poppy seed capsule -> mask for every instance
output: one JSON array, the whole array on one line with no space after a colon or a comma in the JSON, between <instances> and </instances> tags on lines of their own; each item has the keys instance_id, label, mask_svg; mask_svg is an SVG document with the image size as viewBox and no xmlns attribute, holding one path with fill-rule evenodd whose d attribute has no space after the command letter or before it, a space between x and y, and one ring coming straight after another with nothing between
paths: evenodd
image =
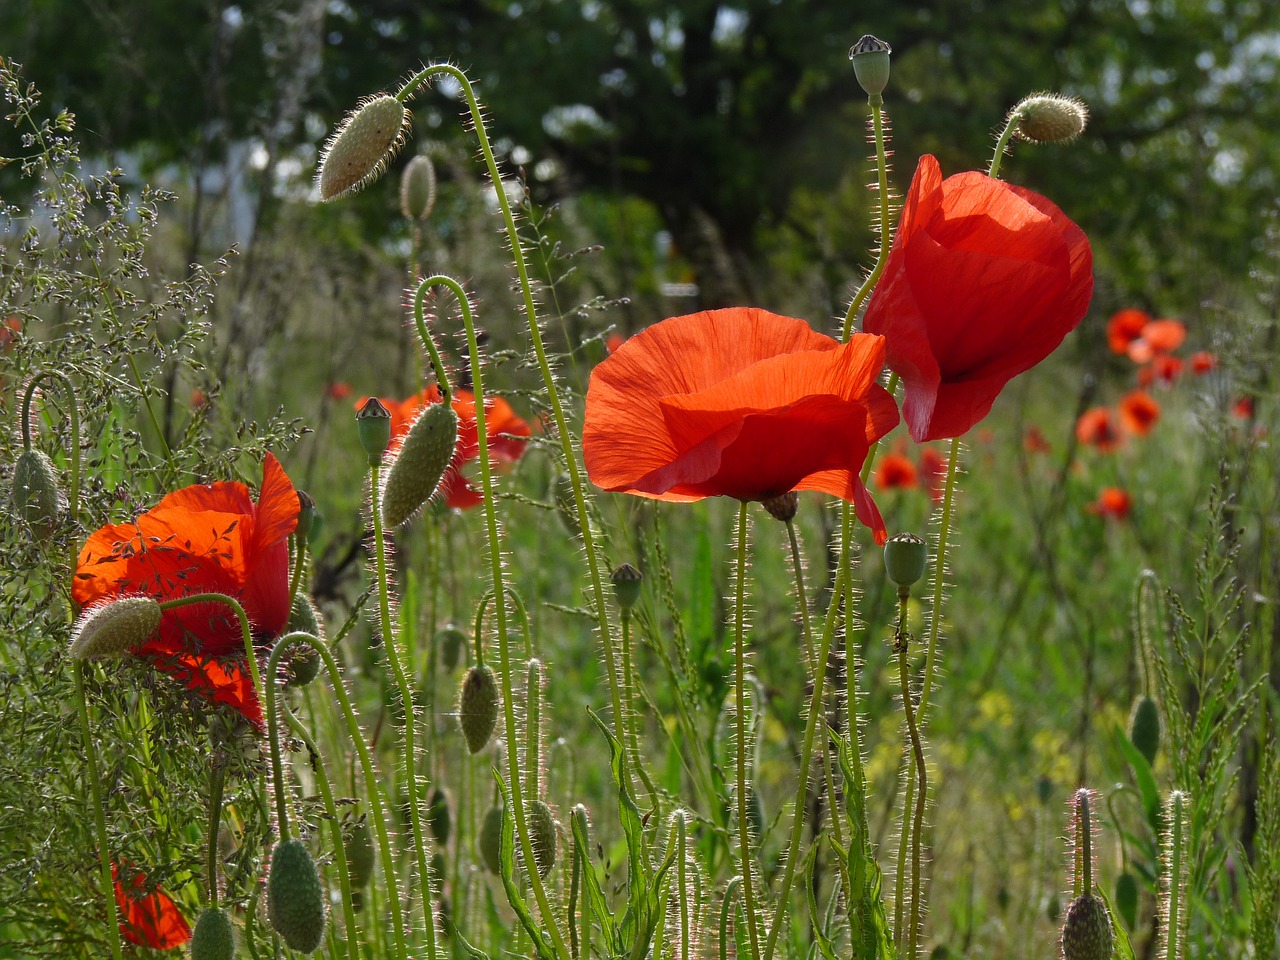
<instances>
[{"instance_id":1,"label":"poppy seed capsule","mask_svg":"<svg viewBox=\"0 0 1280 960\"><path fill-rule=\"evenodd\" d=\"M42 451L31 448L23 451L15 461L11 501L14 512L29 528L38 539L46 540L52 535L62 509L61 496L58 488L56 472L51 459Z\"/></svg>"},{"instance_id":2,"label":"poppy seed capsule","mask_svg":"<svg viewBox=\"0 0 1280 960\"><path fill-rule=\"evenodd\" d=\"M1085 128L1088 118L1088 107L1076 98L1046 92L1028 97L1015 106L1010 116L1018 116L1016 133L1022 138L1034 142L1068 142L1079 136Z\"/></svg>"},{"instance_id":3,"label":"poppy seed capsule","mask_svg":"<svg viewBox=\"0 0 1280 960\"><path fill-rule=\"evenodd\" d=\"M398 150L410 125L410 115L402 103L394 96L382 94L364 100L347 115L323 149L317 178L321 199L327 201L355 192L379 177Z\"/></svg>"},{"instance_id":4,"label":"poppy seed capsule","mask_svg":"<svg viewBox=\"0 0 1280 960\"><path fill-rule=\"evenodd\" d=\"M390 527L397 527L414 515L435 492L453 456L458 436L458 417L450 404L438 403L428 406L414 421L388 472L382 491L382 514L384 523Z\"/></svg>"},{"instance_id":5,"label":"poppy seed capsule","mask_svg":"<svg viewBox=\"0 0 1280 960\"><path fill-rule=\"evenodd\" d=\"M202 912L193 930L190 942L190 960L234 960L235 950L234 930L229 916L221 908L211 907Z\"/></svg>"},{"instance_id":6,"label":"poppy seed capsule","mask_svg":"<svg viewBox=\"0 0 1280 960\"><path fill-rule=\"evenodd\" d=\"M436 197L436 176L433 163L428 156L420 154L413 157L406 166L402 174L400 186L400 204L402 215L408 219L421 220L427 218L433 209Z\"/></svg>"},{"instance_id":7,"label":"poppy seed capsule","mask_svg":"<svg viewBox=\"0 0 1280 960\"><path fill-rule=\"evenodd\" d=\"M555 865L558 849L558 838L554 817L549 806L541 800L535 800L530 803L528 810L528 825L535 864L540 878L545 879Z\"/></svg>"},{"instance_id":8,"label":"poppy seed capsule","mask_svg":"<svg viewBox=\"0 0 1280 960\"><path fill-rule=\"evenodd\" d=\"M762 505L770 515L781 522L788 522L795 518L798 508L798 495L795 490L763 501Z\"/></svg>"},{"instance_id":9,"label":"poppy seed capsule","mask_svg":"<svg viewBox=\"0 0 1280 960\"><path fill-rule=\"evenodd\" d=\"M72 634L69 651L71 657L78 660L121 656L140 646L153 636L160 626L162 611L159 603L150 597L130 596L93 606L83 612Z\"/></svg>"},{"instance_id":10,"label":"poppy seed capsule","mask_svg":"<svg viewBox=\"0 0 1280 960\"><path fill-rule=\"evenodd\" d=\"M477 848L484 866L493 874L501 875L501 860L500 851L504 812L503 805L494 805L485 814L477 839Z\"/></svg>"},{"instance_id":11,"label":"poppy seed capsule","mask_svg":"<svg viewBox=\"0 0 1280 960\"><path fill-rule=\"evenodd\" d=\"M889 78L891 48L889 44L869 34L861 37L850 50L849 54L858 83L868 95L873 97L881 95L886 87Z\"/></svg>"},{"instance_id":12,"label":"poppy seed capsule","mask_svg":"<svg viewBox=\"0 0 1280 960\"><path fill-rule=\"evenodd\" d=\"M377 398L371 397L361 406L356 416L359 441L367 456L369 466L376 466L380 464L384 453L390 442L391 428L391 413Z\"/></svg>"},{"instance_id":13,"label":"poppy seed capsule","mask_svg":"<svg viewBox=\"0 0 1280 960\"><path fill-rule=\"evenodd\" d=\"M272 854L268 882L268 915L272 926L290 948L308 954L314 952L323 941L326 917L324 892L316 865L309 851L301 841L294 839L278 844Z\"/></svg>"},{"instance_id":14,"label":"poppy seed capsule","mask_svg":"<svg viewBox=\"0 0 1280 960\"><path fill-rule=\"evenodd\" d=\"M890 537L884 548L884 561L887 574L890 580L902 590L907 590L923 576L927 559L927 545L923 539L913 534L905 533Z\"/></svg>"},{"instance_id":15,"label":"poppy seed capsule","mask_svg":"<svg viewBox=\"0 0 1280 960\"><path fill-rule=\"evenodd\" d=\"M1091 894L1086 893L1072 902L1067 909L1062 932L1062 960L1112 960L1113 934L1109 915L1103 902Z\"/></svg>"},{"instance_id":16,"label":"poppy seed capsule","mask_svg":"<svg viewBox=\"0 0 1280 960\"><path fill-rule=\"evenodd\" d=\"M494 672L486 665L477 665L468 670L461 685L458 712L459 723L470 753L477 754L487 745L496 726L499 710L499 689Z\"/></svg>"},{"instance_id":17,"label":"poppy seed capsule","mask_svg":"<svg viewBox=\"0 0 1280 960\"><path fill-rule=\"evenodd\" d=\"M611 575L615 596L620 608L628 612L639 599L642 585L643 575L637 568L628 563L623 563L614 570Z\"/></svg>"},{"instance_id":18,"label":"poppy seed capsule","mask_svg":"<svg viewBox=\"0 0 1280 960\"><path fill-rule=\"evenodd\" d=\"M1129 736L1131 742L1147 760L1149 764L1153 764L1158 750L1161 732L1161 724L1158 707L1150 696L1142 696L1135 701L1131 714Z\"/></svg>"}]
</instances>

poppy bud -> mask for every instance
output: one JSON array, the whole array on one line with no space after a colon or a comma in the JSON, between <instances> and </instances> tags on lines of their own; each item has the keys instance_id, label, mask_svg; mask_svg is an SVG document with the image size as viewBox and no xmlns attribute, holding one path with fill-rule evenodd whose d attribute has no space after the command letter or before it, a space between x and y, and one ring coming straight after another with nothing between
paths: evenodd
<instances>
[{"instance_id":1,"label":"poppy bud","mask_svg":"<svg viewBox=\"0 0 1280 960\"><path fill-rule=\"evenodd\" d=\"M545 878L550 872L556 862L558 841L555 820L550 808L546 803L540 800L535 800L529 805L528 812L529 817L528 824L534 861L540 878Z\"/></svg>"},{"instance_id":2,"label":"poppy bud","mask_svg":"<svg viewBox=\"0 0 1280 960\"><path fill-rule=\"evenodd\" d=\"M297 492L300 506L295 531L295 537L300 545L306 543L313 529L317 515L316 505L312 497L303 491L299 490Z\"/></svg>"},{"instance_id":3,"label":"poppy bud","mask_svg":"<svg viewBox=\"0 0 1280 960\"><path fill-rule=\"evenodd\" d=\"M878 97L883 93L889 79L891 46L887 43L869 34L861 37L850 50L849 55L853 65L857 81L869 97Z\"/></svg>"},{"instance_id":4,"label":"poppy bud","mask_svg":"<svg viewBox=\"0 0 1280 960\"><path fill-rule=\"evenodd\" d=\"M482 862L491 873L497 875L501 874L501 858L500 854L501 834L505 812L503 805L494 805L486 812L478 835L477 846Z\"/></svg>"},{"instance_id":5,"label":"poppy bud","mask_svg":"<svg viewBox=\"0 0 1280 960\"><path fill-rule=\"evenodd\" d=\"M1113 899L1115 907L1130 929L1136 927L1139 892L1137 880L1134 874L1127 871L1120 874L1116 882Z\"/></svg>"},{"instance_id":6,"label":"poppy bud","mask_svg":"<svg viewBox=\"0 0 1280 960\"><path fill-rule=\"evenodd\" d=\"M323 150L317 178L321 199L327 201L355 192L379 177L402 143L410 124L410 116L404 105L394 96L382 94L364 100L346 116Z\"/></svg>"},{"instance_id":7,"label":"poppy bud","mask_svg":"<svg viewBox=\"0 0 1280 960\"><path fill-rule=\"evenodd\" d=\"M391 426L391 412L376 398L370 397L357 413L357 425L360 442L368 457L369 466L380 465L382 456L390 442Z\"/></svg>"},{"instance_id":8,"label":"poppy bud","mask_svg":"<svg viewBox=\"0 0 1280 960\"><path fill-rule=\"evenodd\" d=\"M616 599L620 607L625 611L629 611L639 599L643 577L642 573L635 567L628 563L623 563L612 572L611 577Z\"/></svg>"},{"instance_id":9,"label":"poppy bud","mask_svg":"<svg viewBox=\"0 0 1280 960\"><path fill-rule=\"evenodd\" d=\"M1159 745L1161 730L1161 725L1158 707L1153 699L1147 696L1142 696L1135 701L1131 712L1129 736L1131 742L1147 760L1149 764L1153 764Z\"/></svg>"},{"instance_id":10,"label":"poppy bud","mask_svg":"<svg viewBox=\"0 0 1280 960\"><path fill-rule=\"evenodd\" d=\"M467 637L462 631L452 624L448 624L436 632L435 640L440 652L442 665L448 672L456 669L467 641Z\"/></svg>"},{"instance_id":11,"label":"poppy bud","mask_svg":"<svg viewBox=\"0 0 1280 960\"><path fill-rule=\"evenodd\" d=\"M234 960L235 952L235 942L234 931L230 918L223 909L211 907L202 912L193 930L190 945L190 960Z\"/></svg>"},{"instance_id":12,"label":"poppy bud","mask_svg":"<svg viewBox=\"0 0 1280 960\"><path fill-rule=\"evenodd\" d=\"M923 539L913 534L906 533L893 536L886 543L884 549L884 561L888 578L903 591L907 590L924 575L927 558L927 545Z\"/></svg>"},{"instance_id":13,"label":"poppy bud","mask_svg":"<svg viewBox=\"0 0 1280 960\"><path fill-rule=\"evenodd\" d=\"M294 839L278 844L272 854L268 880L268 914L271 924L290 948L308 954L317 950L323 940L325 925L325 897L318 871L311 854L302 841Z\"/></svg>"},{"instance_id":14,"label":"poppy bud","mask_svg":"<svg viewBox=\"0 0 1280 960\"><path fill-rule=\"evenodd\" d=\"M294 597L287 626L287 632L304 632L320 639L323 635L318 611L309 596L299 591Z\"/></svg>"},{"instance_id":15,"label":"poppy bud","mask_svg":"<svg viewBox=\"0 0 1280 960\"><path fill-rule=\"evenodd\" d=\"M1017 135L1029 141L1049 143L1054 142L1068 142L1079 136L1085 128L1088 118L1088 108L1083 102L1075 98L1053 93L1044 93L1027 97L1013 108L1009 118L1017 117Z\"/></svg>"},{"instance_id":16,"label":"poppy bud","mask_svg":"<svg viewBox=\"0 0 1280 960\"><path fill-rule=\"evenodd\" d=\"M432 789L428 799L428 807L426 817L428 826L433 837L441 844L447 844L451 830L451 816L447 796L442 788L437 786Z\"/></svg>"},{"instance_id":17,"label":"poppy bud","mask_svg":"<svg viewBox=\"0 0 1280 960\"><path fill-rule=\"evenodd\" d=\"M374 838L366 819L362 816L344 833L343 846L347 863L349 878L353 889L360 889L367 885L372 879L375 863Z\"/></svg>"},{"instance_id":18,"label":"poppy bud","mask_svg":"<svg viewBox=\"0 0 1280 960\"><path fill-rule=\"evenodd\" d=\"M104 658L120 656L142 645L157 632L162 618L162 611L158 602L149 597L129 596L96 605L83 611L72 633L69 654L74 659Z\"/></svg>"},{"instance_id":19,"label":"poppy bud","mask_svg":"<svg viewBox=\"0 0 1280 960\"><path fill-rule=\"evenodd\" d=\"M461 687L458 712L459 723L471 755L479 753L488 743L496 726L499 709L499 690L494 672L487 665L477 665L468 670Z\"/></svg>"},{"instance_id":20,"label":"poppy bud","mask_svg":"<svg viewBox=\"0 0 1280 960\"><path fill-rule=\"evenodd\" d=\"M453 456L458 436L458 416L449 403L436 403L427 407L415 420L391 466L382 490L382 516L388 527L396 527L408 520L435 492Z\"/></svg>"},{"instance_id":21,"label":"poppy bud","mask_svg":"<svg viewBox=\"0 0 1280 960\"><path fill-rule=\"evenodd\" d=\"M762 501L762 505L770 515L781 522L788 522L795 518L798 508L798 494L792 491L785 494Z\"/></svg>"},{"instance_id":22,"label":"poppy bud","mask_svg":"<svg viewBox=\"0 0 1280 960\"><path fill-rule=\"evenodd\" d=\"M1112 960L1113 934L1109 915L1103 902L1091 894L1086 893L1075 900L1068 906L1063 926L1061 943L1063 960Z\"/></svg>"},{"instance_id":23,"label":"poppy bud","mask_svg":"<svg viewBox=\"0 0 1280 960\"><path fill-rule=\"evenodd\" d=\"M51 459L40 450L30 448L23 451L15 461L11 499L14 512L30 529L38 539L45 540L51 537L62 509L61 496L58 488L56 472Z\"/></svg>"},{"instance_id":24,"label":"poppy bud","mask_svg":"<svg viewBox=\"0 0 1280 960\"><path fill-rule=\"evenodd\" d=\"M419 154L409 161L402 174L400 186L400 206L403 216L409 219L420 220L426 219L433 209L436 197L436 176L433 163L427 155Z\"/></svg>"}]
</instances>

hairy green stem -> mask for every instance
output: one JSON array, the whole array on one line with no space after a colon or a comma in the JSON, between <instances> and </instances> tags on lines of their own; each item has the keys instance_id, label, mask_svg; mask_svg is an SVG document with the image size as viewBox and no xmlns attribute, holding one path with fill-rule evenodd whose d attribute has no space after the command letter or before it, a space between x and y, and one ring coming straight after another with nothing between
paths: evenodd
<instances>
[{"instance_id":1,"label":"hairy green stem","mask_svg":"<svg viewBox=\"0 0 1280 960\"><path fill-rule=\"evenodd\" d=\"M88 665L82 661L74 665L73 672L80 729L88 771L99 850L99 858L106 901L110 943L114 960L122 960L122 945L117 916L117 908L102 793L96 747L91 728L84 684L84 672Z\"/></svg>"},{"instance_id":2,"label":"hairy green stem","mask_svg":"<svg viewBox=\"0 0 1280 960\"><path fill-rule=\"evenodd\" d=\"M927 770L910 687L908 650L909 636L906 630L907 604L910 592L903 589L900 593L896 644L898 653L900 690L917 776L917 794L911 836L911 913L909 930L907 936L908 947L907 958L913 960L917 957L922 910L920 899L921 877L921 857L924 805L924 799L927 795Z\"/></svg>"},{"instance_id":3,"label":"hairy green stem","mask_svg":"<svg viewBox=\"0 0 1280 960\"><path fill-rule=\"evenodd\" d=\"M993 178L997 177L1008 144L1022 117L1021 112L1015 111L1010 114L998 139L989 168L989 176Z\"/></svg>"},{"instance_id":4,"label":"hairy green stem","mask_svg":"<svg viewBox=\"0 0 1280 960\"><path fill-rule=\"evenodd\" d=\"M1176 790L1169 795L1168 807L1169 833L1168 839L1169 847L1167 858L1167 906L1164 927L1166 941L1165 960L1177 960L1181 955L1182 897L1184 877L1185 814L1184 807L1186 796L1182 791Z\"/></svg>"},{"instance_id":5,"label":"hairy green stem","mask_svg":"<svg viewBox=\"0 0 1280 960\"><path fill-rule=\"evenodd\" d=\"M875 264L855 295L847 311L842 330L842 341L848 341L857 312L870 294L884 270L890 246L889 227L890 212L888 194L887 155L883 127L883 97L877 94L869 96L868 101L871 111L877 163L879 214L879 245Z\"/></svg>"},{"instance_id":6,"label":"hairy green stem","mask_svg":"<svg viewBox=\"0 0 1280 960\"><path fill-rule=\"evenodd\" d=\"M744 501L740 504L738 520L736 570L735 584L734 633L735 646L734 677L736 740L736 807L743 894L752 960L762 960L756 917L755 891L752 876L752 858L747 794L748 784L747 773L748 769L745 693L746 658L745 649L745 588L749 534L748 502Z\"/></svg>"},{"instance_id":7,"label":"hairy green stem","mask_svg":"<svg viewBox=\"0 0 1280 960\"><path fill-rule=\"evenodd\" d=\"M209 907L216 908L219 902L218 879L218 844L225 779L225 768L223 758L215 754L210 761L209 820L206 842L207 848L207 898Z\"/></svg>"}]
</instances>

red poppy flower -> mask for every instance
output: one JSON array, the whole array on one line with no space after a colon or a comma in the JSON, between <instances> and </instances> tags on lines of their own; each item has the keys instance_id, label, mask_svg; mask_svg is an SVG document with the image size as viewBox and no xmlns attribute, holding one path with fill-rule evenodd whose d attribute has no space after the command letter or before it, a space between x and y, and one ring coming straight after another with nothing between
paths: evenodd
<instances>
[{"instance_id":1,"label":"red poppy flower","mask_svg":"<svg viewBox=\"0 0 1280 960\"><path fill-rule=\"evenodd\" d=\"M121 915L119 929L125 940L131 944L161 950L175 949L188 942L192 935L188 922L170 896L158 887L147 893L147 876L142 872L126 867L126 871L134 874L127 890L119 878L120 864L112 863L115 899Z\"/></svg>"},{"instance_id":2,"label":"red poppy flower","mask_svg":"<svg viewBox=\"0 0 1280 960\"><path fill-rule=\"evenodd\" d=\"M1253 396L1248 395L1243 395L1233 402L1231 413L1234 418L1244 420L1251 420L1254 416L1255 408Z\"/></svg>"},{"instance_id":3,"label":"red poppy flower","mask_svg":"<svg viewBox=\"0 0 1280 960\"><path fill-rule=\"evenodd\" d=\"M1030 453L1051 453L1053 448L1038 426L1032 425L1027 429L1023 439L1023 449Z\"/></svg>"},{"instance_id":4,"label":"red poppy flower","mask_svg":"<svg viewBox=\"0 0 1280 960\"><path fill-rule=\"evenodd\" d=\"M727 308L667 319L632 337L592 372L587 397L582 453L590 479L604 489L671 501L692 501L719 494L744 501L765 500L796 490L818 490L853 502L860 521L873 530L880 544L888 537L882 519L858 474L870 447L898 423L897 408L889 394L876 383L884 365L885 343L881 336L857 335L844 345L811 329L806 322L754 308Z\"/></svg>"},{"instance_id":5,"label":"red poppy flower","mask_svg":"<svg viewBox=\"0 0 1280 960\"><path fill-rule=\"evenodd\" d=\"M1157 356L1171 353L1184 343L1186 332L1185 326L1179 321L1171 319L1161 319L1152 321L1144 326L1140 337L1129 344L1127 350L1129 357L1136 363L1147 363Z\"/></svg>"},{"instance_id":6,"label":"red poppy flower","mask_svg":"<svg viewBox=\"0 0 1280 960\"><path fill-rule=\"evenodd\" d=\"M1119 311L1110 318L1107 328L1108 344L1113 353L1125 355L1130 344L1141 336L1143 329L1153 319L1144 311L1133 308L1127 308Z\"/></svg>"},{"instance_id":7,"label":"red poppy flower","mask_svg":"<svg viewBox=\"0 0 1280 960\"><path fill-rule=\"evenodd\" d=\"M893 452L883 455L876 466L875 479L876 487L881 490L914 488L919 485L916 467L909 458L900 453Z\"/></svg>"},{"instance_id":8,"label":"red poppy flower","mask_svg":"<svg viewBox=\"0 0 1280 960\"><path fill-rule=\"evenodd\" d=\"M949 467L949 460L933 446L926 446L921 449L920 460L920 471L923 476L923 484L936 504L943 500L945 482Z\"/></svg>"},{"instance_id":9,"label":"red poppy flower","mask_svg":"<svg viewBox=\"0 0 1280 960\"><path fill-rule=\"evenodd\" d=\"M607 354L611 355L616 352L619 347L625 342L626 338L621 334L617 332L613 332L608 337L606 341Z\"/></svg>"},{"instance_id":10,"label":"red poppy flower","mask_svg":"<svg viewBox=\"0 0 1280 960\"><path fill-rule=\"evenodd\" d=\"M1095 407L1087 410L1081 415L1076 424L1076 435L1079 442L1092 446L1101 452L1112 452L1122 444L1122 438L1110 410L1104 407Z\"/></svg>"},{"instance_id":11,"label":"red poppy flower","mask_svg":"<svg viewBox=\"0 0 1280 960\"><path fill-rule=\"evenodd\" d=\"M328 398L337 401L341 401L346 399L352 395L353 389L349 383L342 381L337 381L329 384L326 391Z\"/></svg>"},{"instance_id":12,"label":"red poppy flower","mask_svg":"<svg viewBox=\"0 0 1280 960\"><path fill-rule=\"evenodd\" d=\"M1100 516L1120 520L1126 519L1131 511L1132 503L1131 495L1125 490L1115 487L1105 487L1099 494L1098 499L1087 507L1090 512Z\"/></svg>"},{"instance_id":13,"label":"red poppy flower","mask_svg":"<svg viewBox=\"0 0 1280 960\"><path fill-rule=\"evenodd\" d=\"M927 155L919 161L884 272L866 311L863 330L887 337L888 366L902 377L905 391L903 414L916 442L960 436L985 417L1005 383L1046 358L1083 317L1093 292L1092 258L1087 236L1047 198L979 173L963 173L943 180L937 160Z\"/></svg>"},{"instance_id":14,"label":"red poppy flower","mask_svg":"<svg viewBox=\"0 0 1280 960\"><path fill-rule=\"evenodd\" d=\"M1197 351L1191 355L1188 362L1191 370L1195 375L1204 375L1210 372L1217 367L1218 362L1216 357L1213 353L1205 351Z\"/></svg>"},{"instance_id":15,"label":"red poppy flower","mask_svg":"<svg viewBox=\"0 0 1280 960\"><path fill-rule=\"evenodd\" d=\"M297 493L275 456L267 453L258 501L254 502L247 487L237 481L190 486L166 495L156 507L129 523L104 526L90 536L79 554L72 595L81 607L127 595L147 595L161 601L207 592L227 594L240 602L248 615L255 640L268 642L284 631L290 614L288 536L295 528L300 505ZM262 725L262 711L243 661L244 649L239 620L224 604L212 603L185 606L164 612L158 634L133 651L198 693L234 708L256 724Z\"/></svg>"},{"instance_id":16,"label":"red poppy flower","mask_svg":"<svg viewBox=\"0 0 1280 960\"><path fill-rule=\"evenodd\" d=\"M458 417L458 439L450 465L441 481L437 495L450 508L467 509L483 504L483 494L473 487L461 472L463 466L479 458L479 446L474 393L456 388L451 404ZM504 398L491 396L485 400L486 428L492 460L499 462L514 462L522 456L526 448L525 439L533 433L530 424L518 415ZM380 398L392 415L392 440L386 455L388 460L395 455L403 438L421 411L430 405L442 401L438 386L434 385L402 401ZM359 408L367 398L362 398L356 403Z\"/></svg>"},{"instance_id":17,"label":"red poppy flower","mask_svg":"<svg viewBox=\"0 0 1280 960\"><path fill-rule=\"evenodd\" d=\"M1144 390L1133 390L1120 400L1119 413L1124 428L1127 432L1139 436L1145 436L1149 434L1160 417L1161 409L1159 403Z\"/></svg>"}]
</instances>

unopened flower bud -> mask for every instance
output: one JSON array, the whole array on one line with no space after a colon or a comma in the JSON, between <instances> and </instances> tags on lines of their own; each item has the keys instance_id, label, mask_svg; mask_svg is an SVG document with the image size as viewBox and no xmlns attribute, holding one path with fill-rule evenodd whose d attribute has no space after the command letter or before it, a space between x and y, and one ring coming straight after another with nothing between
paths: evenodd
<instances>
[{"instance_id":1,"label":"unopened flower bud","mask_svg":"<svg viewBox=\"0 0 1280 960\"><path fill-rule=\"evenodd\" d=\"M162 618L162 611L157 601L149 597L131 596L121 598L91 607L83 612L72 633L69 653L73 659L103 658L120 656L140 646L153 636L158 629Z\"/></svg>"},{"instance_id":2,"label":"unopened flower bud","mask_svg":"<svg viewBox=\"0 0 1280 960\"><path fill-rule=\"evenodd\" d=\"M322 200L331 200L356 191L379 177L398 150L410 125L410 115L404 105L394 96L382 94L364 100L346 116L322 152L317 179Z\"/></svg>"},{"instance_id":3,"label":"unopened flower bud","mask_svg":"<svg viewBox=\"0 0 1280 960\"><path fill-rule=\"evenodd\" d=\"M859 84L870 97L878 97L883 93L889 79L891 46L887 43L869 34L861 37L852 47L849 54Z\"/></svg>"},{"instance_id":4,"label":"unopened flower bud","mask_svg":"<svg viewBox=\"0 0 1280 960\"><path fill-rule=\"evenodd\" d=\"M402 174L400 188L400 205L402 214L408 219L423 220L432 212L436 197L436 176L433 163L428 156L420 154L413 157L406 166Z\"/></svg>"},{"instance_id":5,"label":"unopened flower bud","mask_svg":"<svg viewBox=\"0 0 1280 960\"><path fill-rule=\"evenodd\" d=\"M884 549L884 559L886 571L890 580L901 589L906 590L923 576L927 559L927 545L923 539L913 534L905 533L893 536L886 543Z\"/></svg>"},{"instance_id":6,"label":"unopened flower bud","mask_svg":"<svg viewBox=\"0 0 1280 960\"><path fill-rule=\"evenodd\" d=\"M1053 93L1042 93L1027 97L1014 107L1011 116L1018 116L1016 134L1026 140L1046 143L1071 141L1082 133L1088 121L1088 108L1083 102L1075 98Z\"/></svg>"},{"instance_id":7,"label":"unopened flower bud","mask_svg":"<svg viewBox=\"0 0 1280 960\"><path fill-rule=\"evenodd\" d=\"M452 459L458 436L458 417L450 403L443 402L430 405L424 409L411 426L389 470L381 494L383 521L389 527L394 528L410 519L434 494Z\"/></svg>"},{"instance_id":8,"label":"unopened flower bud","mask_svg":"<svg viewBox=\"0 0 1280 960\"><path fill-rule=\"evenodd\" d=\"M360 442L368 457L369 466L375 466L381 463L382 456L390 442L391 426L391 412L375 397L370 397L357 413L357 425Z\"/></svg>"},{"instance_id":9,"label":"unopened flower bud","mask_svg":"<svg viewBox=\"0 0 1280 960\"><path fill-rule=\"evenodd\" d=\"M53 533L62 510L62 498L58 487L56 471L50 458L40 450L30 448L21 453L14 464L13 483L10 499L14 512L28 527L38 539L47 540Z\"/></svg>"}]
</instances>

